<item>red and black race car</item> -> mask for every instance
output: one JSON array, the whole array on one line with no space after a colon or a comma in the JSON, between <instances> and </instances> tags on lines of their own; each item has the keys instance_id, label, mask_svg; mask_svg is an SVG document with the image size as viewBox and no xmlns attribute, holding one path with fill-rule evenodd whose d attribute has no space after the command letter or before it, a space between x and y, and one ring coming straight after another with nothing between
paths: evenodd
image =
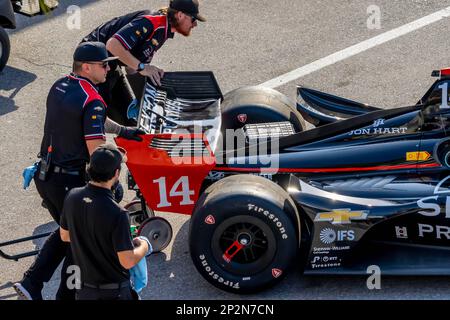
<instances>
[{"instance_id":1,"label":"red and black race car","mask_svg":"<svg viewBox=\"0 0 450 320\"><path fill-rule=\"evenodd\" d=\"M213 74L209 72L185 72L165 73L161 87L155 88L148 81L144 87L136 124L147 133L141 142L117 139L117 144L127 149L128 184L137 194L137 199L126 206L130 211L130 221L139 234L147 236L156 251L161 251L171 242L172 230L168 222L153 212L160 211L190 215L189 245L191 257L199 273L214 286L235 293L249 293L259 291L278 283L295 264L306 274L366 274L368 266L377 265L383 275L450 275L450 140L450 113L449 98L450 68L433 72L438 78L416 105L387 110L377 108L299 86L297 104L275 90L259 87L239 88L223 96ZM0 250L0 257L16 260L37 253L33 252L10 256ZM44 236L38 235L0 244L1 247ZM305 131L305 119L316 127Z\"/></svg>"},{"instance_id":2,"label":"red and black race car","mask_svg":"<svg viewBox=\"0 0 450 320\"><path fill-rule=\"evenodd\" d=\"M145 87L137 121L139 127L148 133L141 143L117 139L117 143L128 151L129 185L137 191L142 200L132 203L132 222L140 224L139 231L157 242L159 251L167 245L171 236L170 225L160 217L143 220L157 210L191 215L189 240L190 254L197 269L205 279L218 288L237 293L255 292L278 283L297 260L305 274L319 273L366 274L367 266L378 265L383 275L450 275L450 257L448 253L450 241L450 141L447 133L450 129L450 111L448 89L450 78L450 69L432 72L438 79L416 105L387 110L381 109L299 86L297 105L275 90L259 87L245 87L230 92L223 97L212 72L166 73L161 87L155 88L148 82ZM304 119L315 125L315 129L305 130Z\"/></svg>"}]
</instances>

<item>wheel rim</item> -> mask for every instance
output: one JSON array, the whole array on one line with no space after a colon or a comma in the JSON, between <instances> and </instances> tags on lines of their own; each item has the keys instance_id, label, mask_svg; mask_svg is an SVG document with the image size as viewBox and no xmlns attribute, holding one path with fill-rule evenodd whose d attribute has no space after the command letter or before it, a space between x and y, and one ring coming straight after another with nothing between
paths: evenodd
<instances>
[{"instance_id":1,"label":"wheel rim","mask_svg":"<svg viewBox=\"0 0 450 320\"><path fill-rule=\"evenodd\" d=\"M218 226L214 232L211 245L214 257L217 263L229 272L241 276L247 276L255 274L263 270L272 262L276 252L276 241L273 231L261 220L251 216L237 216L225 220ZM240 250L235 248L239 244Z\"/></svg>"},{"instance_id":2,"label":"wheel rim","mask_svg":"<svg viewBox=\"0 0 450 320\"><path fill-rule=\"evenodd\" d=\"M173 231L171 226L169 222L163 218L159 217L153 217L144 221L138 231L138 235L147 237L152 245L153 249L153 252L157 253L165 249L169 245L172 238Z\"/></svg>"},{"instance_id":3,"label":"wheel rim","mask_svg":"<svg viewBox=\"0 0 450 320\"><path fill-rule=\"evenodd\" d=\"M147 215L145 215L142 209L141 201L139 200L134 200L123 207L130 212L141 211L141 214L137 215L134 215L130 216L129 214L129 219L130 225L134 225L138 226L142 224L144 220L150 217L154 217L155 216L154 211L147 206L146 207L147 211Z\"/></svg>"},{"instance_id":4,"label":"wheel rim","mask_svg":"<svg viewBox=\"0 0 450 320\"><path fill-rule=\"evenodd\" d=\"M140 201L134 201L132 202L131 202L124 207L127 210L131 212L141 211L141 214L133 215L129 215L129 221L130 225L140 226L142 223L146 218L146 217L142 211L141 209L141 205Z\"/></svg>"}]
</instances>

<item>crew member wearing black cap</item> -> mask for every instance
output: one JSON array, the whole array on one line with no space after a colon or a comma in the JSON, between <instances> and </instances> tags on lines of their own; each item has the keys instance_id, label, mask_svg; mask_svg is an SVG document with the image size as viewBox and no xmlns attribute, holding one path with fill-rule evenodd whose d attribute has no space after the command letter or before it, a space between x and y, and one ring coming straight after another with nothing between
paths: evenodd
<instances>
[{"instance_id":1,"label":"crew member wearing black cap","mask_svg":"<svg viewBox=\"0 0 450 320\"><path fill-rule=\"evenodd\" d=\"M81 286L76 295L76 300L133 300L130 282L130 274L128 270L138 263L147 253L149 249L147 241L140 238L131 239L127 211L123 209L114 201L111 188L119 178L123 157L117 148L110 144L105 144L98 147L92 154L87 171L91 179L87 186L73 189L69 192L64 202L64 209L61 217L60 234L63 241L70 242L74 264L80 267Z\"/></svg>"},{"instance_id":2,"label":"crew member wearing black cap","mask_svg":"<svg viewBox=\"0 0 450 320\"><path fill-rule=\"evenodd\" d=\"M126 78L117 66L126 66L129 73L138 72L143 76L148 77L154 85L160 86L164 71L150 63L155 53L160 49L167 39L173 38L175 31L185 36L189 36L193 28L197 26L197 21L206 21L205 17L199 14L199 0L171 0L169 6L152 13L148 11L139 11L115 18L102 24L85 37L82 41L99 41L105 43L110 54L119 58L119 64L112 64L106 82L100 85L99 92L109 106L108 117L122 124L130 123L126 117L128 104L131 100L131 96L124 102L120 100L129 90L129 85ZM112 100L113 92L120 92L120 96L116 94ZM117 106L114 101L121 101Z\"/></svg>"},{"instance_id":3,"label":"crew member wearing black cap","mask_svg":"<svg viewBox=\"0 0 450 320\"><path fill-rule=\"evenodd\" d=\"M40 163L34 178L37 189L44 203L55 221L59 222L65 196L70 189L82 186L86 184L85 167L89 161L90 155L97 147L105 142L105 132L113 132L124 138L138 141L143 139L138 135L144 133L136 128L122 127L106 118L106 105L97 91L96 85L105 81L109 62L118 58L109 56L104 44L99 42L86 42L79 45L74 52L73 73L57 80L50 90L47 99L47 109L44 128L44 134L41 145L40 154ZM49 281L57 267L67 254L61 273L61 282L56 299L75 299L75 290L69 290L66 281L69 276L66 272L66 267L71 264L71 257L69 247L60 239L59 232L55 232L48 238L32 266L25 273L21 282L13 285L16 290L23 298L37 300L42 299L41 291L43 287L43 283Z\"/></svg>"}]
</instances>

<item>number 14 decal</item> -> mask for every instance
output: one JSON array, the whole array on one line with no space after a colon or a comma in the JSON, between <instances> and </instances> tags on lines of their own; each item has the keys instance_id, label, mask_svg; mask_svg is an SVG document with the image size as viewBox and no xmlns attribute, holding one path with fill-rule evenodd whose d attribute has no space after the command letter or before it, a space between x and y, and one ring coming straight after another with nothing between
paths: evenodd
<instances>
[{"instance_id":1,"label":"number 14 decal","mask_svg":"<svg viewBox=\"0 0 450 320\"><path fill-rule=\"evenodd\" d=\"M190 205L195 203L192 201L190 196L195 194L195 191L189 189L189 181L188 176L182 176L176 181L170 190L169 194L167 194L167 184L166 177L162 177L158 179L153 180L153 183L159 184L160 203L156 206L159 208L172 206L172 202L169 202L168 198L178 197L182 197L182 201L178 205Z\"/></svg>"}]
</instances>

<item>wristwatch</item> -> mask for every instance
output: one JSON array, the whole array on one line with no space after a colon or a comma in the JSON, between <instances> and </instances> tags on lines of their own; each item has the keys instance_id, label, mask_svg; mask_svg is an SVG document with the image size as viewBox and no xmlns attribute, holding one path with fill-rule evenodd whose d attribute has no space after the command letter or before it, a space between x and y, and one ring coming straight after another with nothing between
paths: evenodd
<instances>
[{"instance_id":1,"label":"wristwatch","mask_svg":"<svg viewBox=\"0 0 450 320\"><path fill-rule=\"evenodd\" d=\"M138 72L143 71L145 68L145 63L141 62L138 64L138 68L135 70Z\"/></svg>"}]
</instances>

